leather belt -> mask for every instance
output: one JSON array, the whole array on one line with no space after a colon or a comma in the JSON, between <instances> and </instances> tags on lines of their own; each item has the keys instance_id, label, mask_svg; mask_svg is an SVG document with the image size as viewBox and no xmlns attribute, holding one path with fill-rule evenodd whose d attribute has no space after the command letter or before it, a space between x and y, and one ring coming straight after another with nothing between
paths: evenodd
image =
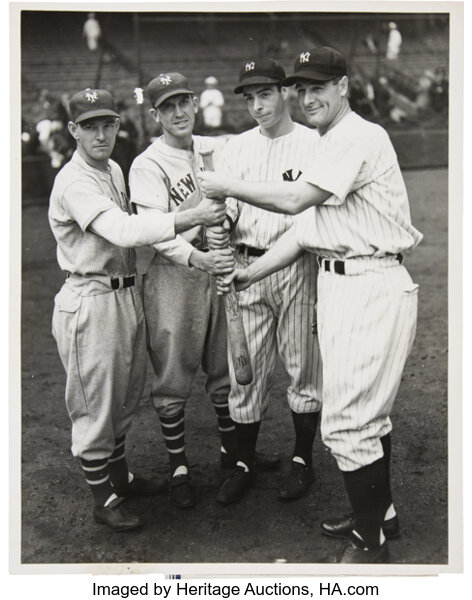
<instances>
[{"instance_id":1,"label":"leather belt","mask_svg":"<svg viewBox=\"0 0 472 600\"><path fill-rule=\"evenodd\" d=\"M135 278L134 276L131 276L127 277L110 278L110 283L113 290L116 290L122 288L127 288L135 285Z\"/></svg>"},{"instance_id":2,"label":"leather belt","mask_svg":"<svg viewBox=\"0 0 472 600\"><path fill-rule=\"evenodd\" d=\"M249 256L254 256L259 257L265 254L266 250L248 246L242 244L236 246L236 249L247 258Z\"/></svg>"},{"instance_id":3,"label":"leather belt","mask_svg":"<svg viewBox=\"0 0 472 600\"><path fill-rule=\"evenodd\" d=\"M347 261L345 261L334 259L325 259L321 257L318 257L318 263L321 269L328 272L332 272L341 275L345 275L346 270L345 265ZM400 253L395 256L395 257L401 265L403 261L403 255Z\"/></svg>"}]
</instances>

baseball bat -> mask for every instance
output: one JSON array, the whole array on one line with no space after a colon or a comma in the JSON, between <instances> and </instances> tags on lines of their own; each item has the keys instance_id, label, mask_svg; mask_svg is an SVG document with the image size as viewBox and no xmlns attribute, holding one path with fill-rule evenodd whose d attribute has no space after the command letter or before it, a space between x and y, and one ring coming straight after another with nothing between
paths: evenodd
<instances>
[{"instance_id":1,"label":"baseball bat","mask_svg":"<svg viewBox=\"0 0 472 600\"><path fill-rule=\"evenodd\" d=\"M247 385L252 381L253 375L249 355L248 347L239 307L234 283L232 281L229 292L224 295L224 304L227 323L228 338L232 357L236 381L241 385ZM203 160L205 170L210 171L214 171L213 160L213 150L202 150L200 153Z\"/></svg>"}]
</instances>

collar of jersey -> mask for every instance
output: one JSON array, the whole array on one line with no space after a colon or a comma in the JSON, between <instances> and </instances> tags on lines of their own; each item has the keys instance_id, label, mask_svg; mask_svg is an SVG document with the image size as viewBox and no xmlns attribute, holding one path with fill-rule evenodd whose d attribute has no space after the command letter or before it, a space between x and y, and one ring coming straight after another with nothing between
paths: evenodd
<instances>
[{"instance_id":1,"label":"collar of jersey","mask_svg":"<svg viewBox=\"0 0 472 600\"><path fill-rule=\"evenodd\" d=\"M350 127L349 123L353 119L362 118L351 109L343 118L324 134L321 138L324 138L330 134L334 131L344 128L345 126Z\"/></svg>"},{"instance_id":2,"label":"collar of jersey","mask_svg":"<svg viewBox=\"0 0 472 600\"><path fill-rule=\"evenodd\" d=\"M193 146L193 150L188 150L184 149L176 148L165 143L163 135L157 139L156 143L160 145L164 150L165 154L173 156L182 158L183 157L187 158L192 156L199 151L196 145L196 141L195 136L192 136Z\"/></svg>"},{"instance_id":3,"label":"collar of jersey","mask_svg":"<svg viewBox=\"0 0 472 600\"><path fill-rule=\"evenodd\" d=\"M87 163L80 155L76 149L73 154L71 160L80 164L82 168L91 172L97 175L108 179L111 175L111 169L107 172L103 171L92 166Z\"/></svg>"},{"instance_id":4,"label":"collar of jersey","mask_svg":"<svg viewBox=\"0 0 472 600\"><path fill-rule=\"evenodd\" d=\"M261 138L266 140L271 143L277 143L278 140L283 140L287 138L289 136L295 133L296 129L299 127L299 123L293 122L294 126L293 129L289 132L283 135L275 137L276 138L271 138L263 134L261 129L260 126L255 127L255 129L258 133Z\"/></svg>"}]
</instances>

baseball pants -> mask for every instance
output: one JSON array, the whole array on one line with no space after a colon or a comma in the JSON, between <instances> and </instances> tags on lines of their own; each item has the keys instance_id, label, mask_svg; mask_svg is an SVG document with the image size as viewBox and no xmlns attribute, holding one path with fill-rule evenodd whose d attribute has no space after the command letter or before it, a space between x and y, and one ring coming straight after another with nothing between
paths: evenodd
<instances>
[{"instance_id":1,"label":"baseball pants","mask_svg":"<svg viewBox=\"0 0 472 600\"><path fill-rule=\"evenodd\" d=\"M144 315L141 299L135 287L113 290L109 286L109 278L90 280L71 275L56 296L52 322L52 332L57 344L59 354L67 375L65 397L66 404L72 424L72 455L88 460L104 459L112 455L115 448L115 440L126 434L129 429L144 390L146 371L146 339Z\"/></svg>"},{"instance_id":2,"label":"baseball pants","mask_svg":"<svg viewBox=\"0 0 472 600\"><path fill-rule=\"evenodd\" d=\"M231 383L229 406L232 419L239 423L260 422L269 404L269 387L275 370L278 353L290 378L287 394L289 408L296 413L309 413L319 411L321 404L322 369L316 336L311 332L316 300L316 287L317 265L314 255L306 253L293 264L261 280L238 294L238 298L253 370L253 382L243 387L236 382L231 360L229 359ZM236 267L244 268L256 259L236 253Z\"/></svg>"},{"instance_id":3,"label":"baseball pants","mask_svg":"<svg viewBox=\"0 0 472 600\"><path fill-rule=\"evenodd\" d=\"M400 382L404 365L412 347L416 331L418 285L414 284L406 269L393 259L351 259L347 261L352 274L342 275L320 269L318 280L318 335L323 364L323 407L321 425L322 438L336 459L340 469L344 471L356 470L384 456L380 439L391 431L392 427L389 416Z\"/></svg>"},{"instance_id":4,"label":"baseball pants","mask_svg":"<svg viewBox=\"0 0 472 600\"><path fill-rule=\"evenodd\" d=\"M144 306L146 317L148 350L155 374L151 392L153 403L161 416L173 416L182 410L190 394L192 383L200 364L206 376L205 390L212 397L228 397L230 387L227 357L226 320L222 298L217 296L214 278L202 271L174 264L156 254L144 278L143 285Z\"/></svg>"}]
</instances>

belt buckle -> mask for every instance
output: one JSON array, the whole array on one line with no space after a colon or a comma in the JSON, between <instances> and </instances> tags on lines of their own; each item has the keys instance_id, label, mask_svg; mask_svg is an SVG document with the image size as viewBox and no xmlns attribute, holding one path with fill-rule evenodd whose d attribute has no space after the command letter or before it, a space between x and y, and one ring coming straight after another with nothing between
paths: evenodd
<instances>
[{"instance_id":1,"label":"belt buckle","mask_svg":"<svg viewBox=\"0 0 472 600\"><path fill-rule=\"evenodd\" d=\"M247 259L249 255L248 254L248 248L246 245L242 244L240 245L239 246L239 253L243 255L245 259Z\"/></svg>"},{"instance_id":2,"label":"belt buckle","mask_svg":"<svg viewBox=\"0 0 472 600\"><path fill-rule=\"evenodd\" d=\"M324 271L326 272L330 272L331 268L331 263L330 259L323 257L318 257L319 268Z\"/></svg>"},{"instance_id":3,"label":"belt buckle","mask_svg":"<svg viewBox=\"0 0 472 600\"><path fill-rule=\"evenodd\" d=\"M119 277L110 278L111 286L114 290L122 289L124 284L123 277Z\"/></svg>"}]
</instances>

